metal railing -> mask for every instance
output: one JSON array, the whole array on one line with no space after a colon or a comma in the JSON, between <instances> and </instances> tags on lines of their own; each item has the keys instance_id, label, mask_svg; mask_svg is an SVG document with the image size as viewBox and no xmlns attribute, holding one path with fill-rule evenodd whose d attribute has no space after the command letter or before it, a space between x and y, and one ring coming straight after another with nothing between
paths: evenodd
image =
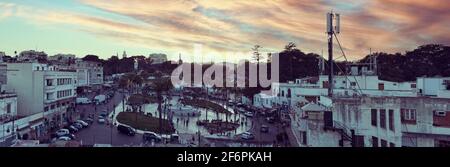
<instances>
[{"instance_id":1,"label":"metal railing","mask_svg":"<svg viewBox=\"0 0 450 167\"><path fill-rule=\"evenodd\" d=\"M349 128L344 124L340 122L336 121L333 121L333 126L334 128L339 130L344 138L350 141L351 141L352 137L352 132L351 134L350 128Z\"/></svg>"}]
</instances>

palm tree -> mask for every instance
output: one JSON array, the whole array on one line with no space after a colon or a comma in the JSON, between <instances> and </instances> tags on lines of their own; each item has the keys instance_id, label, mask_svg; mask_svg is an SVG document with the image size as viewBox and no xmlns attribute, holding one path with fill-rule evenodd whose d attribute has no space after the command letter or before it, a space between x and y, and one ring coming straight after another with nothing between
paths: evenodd
<instances>
[{"instance_id":1,"label":"palm tree","mask_svg":"<svg viewBox=\"0 0 450 167\"><path fill-rule=\"evenodd\" d=\"M259 51L262 47L260 45L256 45L252 48L253 54L253 59L257 61L258 65L260 61L260 60L264 58L263 57L260 53Z\"/></svg>"},{"instance_id":2,"label":"palm tree","mask_svg":"<svg viewBox=\"0 0 450 167\"><path fill-rule=\"evenodd\" d=\"M156 79L150 84L151 88L150 89L156 92L156 97L158 105L157 109L159 113L159 132L161 135L162 131L162 106L163 98L162 93L165 92L166 92L173 88L173 86L171 83L169 78L162 77L162 73L158 71L157 73L156 71Z\"/></svg>"},{"instance_id":3,"label":"palm tree","mask_svg":"<svg viewBox=\"0 0 450 167\"><path fill-rule=\"evenodd\" d=\"M257 74L256 78L257 82L257 85L259 85L259 68L260 60L264 58L263 57L260 52L260 49L263 48L259 45L255 45L252 49L253 53L253 59L257 61Z\"/></svg>"},{"instance_id":4,"label":"palm tree","mask_svg":"<svg viewBox=\"0 0 450 167\"><path fill-rule=\"evenodd\" d=\"M296 44L294 42L290 42L285 46L285 50L289 52L294 50L295 48L296 50Z\"/></svg>"},{"instance_id":5,"label":"palm tree","mask_svg":"<svg viewBox=\"0 0 450 167\"><path fill-rule=\"evenodd\" d=\"M127 77L131 84L132 88L132 92L135 93L139 93L138 87L139 89L140 87L141 86L143 82L143 78L140 76L136 74L132 73L132 74L127 75Z\"/></svg>"}]
</instances>

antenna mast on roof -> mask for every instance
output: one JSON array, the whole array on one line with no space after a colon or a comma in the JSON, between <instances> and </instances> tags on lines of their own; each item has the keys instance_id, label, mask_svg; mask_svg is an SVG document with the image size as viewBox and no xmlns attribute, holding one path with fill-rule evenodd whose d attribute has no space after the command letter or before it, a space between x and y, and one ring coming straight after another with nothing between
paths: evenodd
<instances>
[{"instance_id":1,"label":"antenna mast on roof","mask_svg":"<svg viewBox=\"0 0 450 167\"><path fill-rule=\"evenodd\" d=\"M332 10L331 12L327 13L327 24L328 44L328 56L329 74L328 83L329 81L328 90L328 96L331 97L333 96L334 82L333 77L334 73L333 64L334 66L333 59L333 35L341 33L340 32L340 14L335 13L334 14ZM333 26L333 22L335 21L336 22L336 26Z\"/></svg>"}]
</instances>

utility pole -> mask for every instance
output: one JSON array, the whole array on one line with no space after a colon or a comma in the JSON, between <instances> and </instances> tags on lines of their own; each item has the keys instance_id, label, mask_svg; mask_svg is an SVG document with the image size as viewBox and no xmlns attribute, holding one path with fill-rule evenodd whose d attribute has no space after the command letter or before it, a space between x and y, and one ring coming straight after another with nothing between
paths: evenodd
<instances>
[{"instance_id":1,"label":"utility pole","mask_svg":"<svg viewBox=\"0 0 450 167\"><path fill-rule=\"evenodd\" d=\"M328 62L329 68L329 73L328 82L329 80L328 95L329 97L333 97L334 82L333 77L334 73L333 64L334 66L333 59L333 35L341 33L340 32L340 14L339 14L331 12L327 13L327 24L328 44L328 56L329 64ZM336 26L333 26L333 21L336 21Z\"/></svg>"},{"instance_id":2,"label":"utility pole","mask_svg":"<svg viewBox=\"0 0 450 167\"><path fill-rule=\"evenodd\" d=\"M334 32L333 27L333 22L334 14L332 13L327 13L327 25L328 43L328 57L329 63L328 61L329 68L328 83L329 81L328 90L328 96L331 97L333 96L333 86L334 88L333 75L334 71L333 70L333 36Z\"/></svg>"}]
</instances>

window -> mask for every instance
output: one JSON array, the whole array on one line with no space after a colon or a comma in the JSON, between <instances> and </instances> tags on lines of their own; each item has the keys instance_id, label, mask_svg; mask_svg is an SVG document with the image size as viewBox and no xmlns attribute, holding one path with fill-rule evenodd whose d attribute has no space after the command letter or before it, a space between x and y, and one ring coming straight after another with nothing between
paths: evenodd
<instances>
[{"instance_id":1,"label":"window","mask_svg":"<svg viewBox=\"0 0 450 167\"><path fill-rule=\"evenodd\" d=\"M378 90L384 90L384 83L379 83L378 86Z\"/></svg>"},{"instance_id":2,"label":"window","mask_svg":"<svg viewBox=\"0 0 450 167\"><path fill-rule=\"evenodd\" d=\"M372 137L372 147L378 147L378 138L373 136Z\"/></svg>"},{"instance_id":3,"label":"window","mask_svg":"<svg viewBox=\"0 0 450 167\"><path fill-rule=\"evenodd\" d=\"M351 82L351 84L350 82L351 86L356 86L356 82Z\"/></svg>"},{"instance_id":4,"label":"window","mask_svg":"<svg viewBox=\"0 0 450 167\"><path fill-rule=\"evenodd\" d=\"M49 109L49 107L47 105L45 108L44 106L44 110L46 113Z\"/></svg>"},{"instance_id":5,"label":"window","mask_svg":"<svg viewBox=\"0 0 450 167\"><path fill-rule=\"evenodd\" d=\"M281 94L282 97L284 97L284 89Z\"/></svg>"},{"instance_id":6,"label":"window","mask_svg":"<svg viewBox=\"0 0 450 167\"><path fill-rule=\"evenodd\" d=\"M402 123L416 123L416 110L414 109L401 109L401 119Z\"/></svg>"},{"instance_id":7,"label":"window","mask_svg":"<svg viewBox=\"0 0 450 167\"><path fill-rule=\"evenodd\" d=\"M411 88L416 88L417 87L415 83L413 83L412 85L411 83Z\"/></svg>"},{"instance_id":8,"label":"window","mask_svg":"<svg viewBox=\"0 0 450 167\"><path fill-rule=\"evenodd\" d=\"M46 93L46 100L52 100L52 93Z\"/></svg>"},{"instance_id":9,"label":"window","mask_svg":"<svg viewBox=\"0 0 450 167\"><path fill-rule=\"evenodd\" d=\"M394 126L394 112L391 108L389 111L389 129L392 131L394 131L395 127Z\"/></svg>"},{"instance_id":10,"label":"window","mask_svg":"<svg viewBox=\"0 0 450 167\"><path fill-rule=\"evenodd\" d=\"M291 90L289 88L287 92L287 97L290 98L291 98Z\"/></svg>"},{"instance_id":11,"label":"window","mask_svg":"<svg viewBox=\"0 0 450 167\"><path fill-rule=\"evenodd\" d=\"M7 103L6 109L6 113L9 114L11 113L11 103Z\"/></svg>"},{"instance_id":12,"label":"window","mask_svg":"<svg viewBox=\"0 0 450 167\"><path fill-rule=\"evenodd\" d=\"M377 126L377 109L371 109L371 123L373 126Z\"/></svg>"},{"instance_id":13,"label":"window","mask_svg":"<svg viewBox=\"0 0 450 167\"><path fill-rule=\"evenodd\" d=\"M380 127L382 128L386 128L386 110L384 109L380 109Z\"/></svg>"},{"instance_id":14,"label":"window","mask_svg":"<svg viewBox=\"0 0 450 167\"><path fill-rule=\"evenodd\" d=\"M382 139L381 138L381 142L379 143L381 143L381 147L387 147L387 141Z\"/></svg>"},{"instance_id":15,"label":"window","mask_svg":"<svg viewBox=\"0 0 450 167\"><path fill-rule=\"evenodd\" d=\"M53 79L46 79L46 85L49 86L53 86Z\"/></svg>"}]
</instances>

